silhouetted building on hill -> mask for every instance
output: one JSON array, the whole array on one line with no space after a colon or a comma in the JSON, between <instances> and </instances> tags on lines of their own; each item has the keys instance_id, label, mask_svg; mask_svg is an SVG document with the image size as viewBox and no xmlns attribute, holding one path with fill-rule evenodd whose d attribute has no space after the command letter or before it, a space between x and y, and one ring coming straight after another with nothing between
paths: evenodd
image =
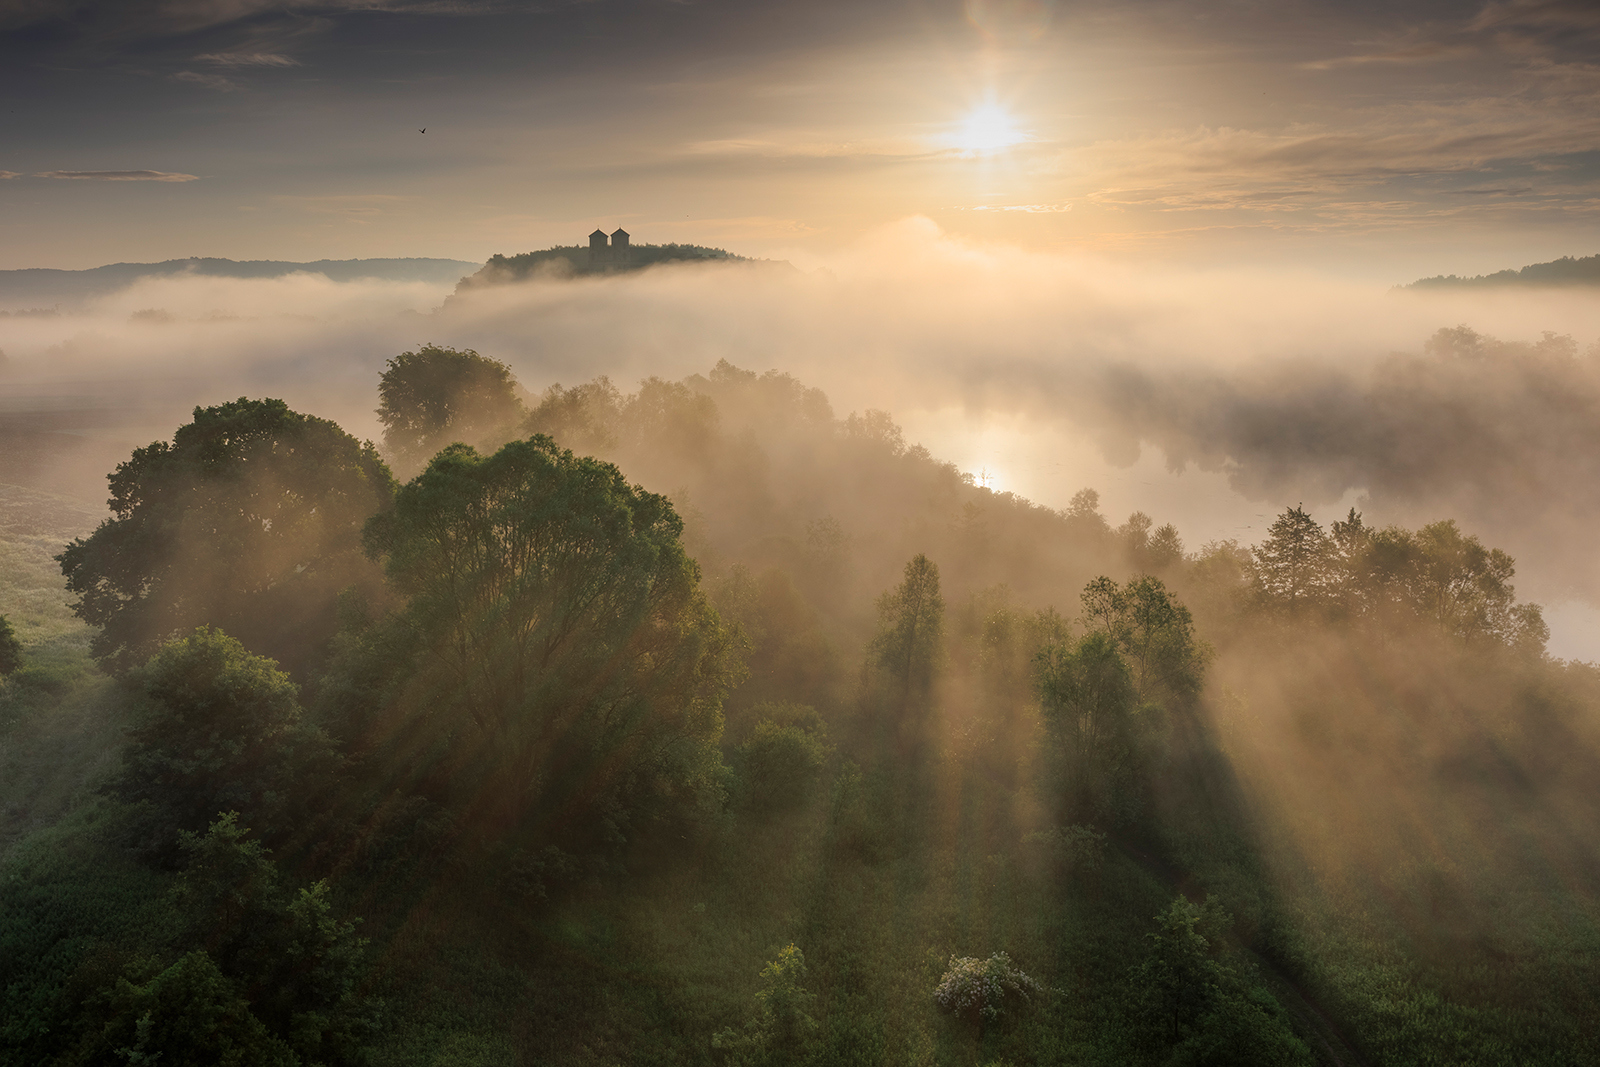
<instances>
[{"instance_id":1,"label":"silhouetted building on hill","mask_svg":"<svg viewBox=\"0 0 1600 1067\"><path fill-rule=\"evenodd\" d=\"M591 270L609 270L630 265L632 258L629 234L620 227L609 236L603 231L598 229L589 235L589 261L588 265Z\"/></svg>"}]
</instances>

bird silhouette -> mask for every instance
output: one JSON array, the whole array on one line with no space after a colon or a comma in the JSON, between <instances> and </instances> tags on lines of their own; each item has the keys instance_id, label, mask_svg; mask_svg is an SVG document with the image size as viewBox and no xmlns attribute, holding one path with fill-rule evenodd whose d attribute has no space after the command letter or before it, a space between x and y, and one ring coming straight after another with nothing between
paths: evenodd
<instances>
[{"instance_id":1,"label":"bird silhouette","mask_svg":"<svg viewBox=\"0 0 1600 1067\"><path fill-rule=\"evenodd\" d=\"M422 133L425 134L426 130L426 128L420 128L418 133Z\"/></svg>"}]
</instances>

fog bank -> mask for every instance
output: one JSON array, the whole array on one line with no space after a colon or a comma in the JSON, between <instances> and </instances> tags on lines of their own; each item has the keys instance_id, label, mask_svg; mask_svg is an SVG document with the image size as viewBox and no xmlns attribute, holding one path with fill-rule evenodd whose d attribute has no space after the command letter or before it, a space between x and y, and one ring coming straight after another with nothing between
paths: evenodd
<instances>
[{"instance_id":1,"label":"fog bank","mask_svg":"<svg viewBox=\"0 0 1600 1067\"><path fill-rule=\"evenodd\" d=\"M1476 294L1386 292L1305 272L1157 270L957 241L915 218L870 235L845 254L792 271L736 265L679 266L608 278L534 282L447 299L447 288L426 283L334 282L313 273L264 280L194 277L147 279L91 303L81 315L0 317L0 415L8 432L51 433L60 453L23 455L13 443L10 478L96 496L108 457L171 432L194 404L268 393L376 439L375 386L385 359L423 342L471 348L508 363L530 391L607 375L627 389L647 375L678 379L723 359L753 370L779 368L828 393L837 415L873 407L890 411L914 440L999 488L1060 508L1078 488L1095 487L1114 521L1136 508L1177 525L1191 548L1211 539L1258 540L1274 513L1301 501L1325 523L1355 505L1373 522L1415 525L1446 516L1517 558L1519 593L1554 604L1555 653L1600 658L1590 605L1600 600L1600 568L1589 533L1600 514L1600 304L1580 290Z\"/></svg>"}]
</instances>

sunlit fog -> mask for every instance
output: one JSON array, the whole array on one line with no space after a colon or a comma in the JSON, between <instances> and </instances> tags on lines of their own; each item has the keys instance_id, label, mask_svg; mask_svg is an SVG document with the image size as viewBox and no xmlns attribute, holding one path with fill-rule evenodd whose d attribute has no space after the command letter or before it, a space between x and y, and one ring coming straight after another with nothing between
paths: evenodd
<instances>
[{"instance_id":1,"label":"sunlit fog","mask_svg":"<svg viewBox=\"0 0 1600 1067\"><path fill-rule=\"evenodd\" d=\"M1600 13L1581 0L1401 0L1395 3L1047 0L695 0L8 0L0 13L0 1067L1591 1067L1600 1046Z\"/></svg>"}]
</instances>

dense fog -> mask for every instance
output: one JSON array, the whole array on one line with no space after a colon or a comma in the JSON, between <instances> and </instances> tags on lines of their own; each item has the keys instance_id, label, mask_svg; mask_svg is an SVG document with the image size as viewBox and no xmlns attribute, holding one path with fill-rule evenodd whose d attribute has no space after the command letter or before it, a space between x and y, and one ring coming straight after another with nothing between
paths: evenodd
<instances>
[{"instance_id":1,"label":"dense fog","mask_svg":"<svg viewBox=\"0 0 1600 1067\"><path fill-rule=\"evenodd\" d=\"M1518 559L1522 592L1551 608L1557 652L1581 656L1596 637L1588 604L1600 590L1587 532L1600 506L1592 487L1600 309L1572 290L1463 295L1390 291L1323 275L1141 267L957 241L916 218L878 232L826 263L684 266L601 279L546 280L455 295L422 282L332 281L309 273L271 279L153 277L92 303L86 311L46 314L18 307L0 321L9 427L69 431L82 466L13 477L96 498L108 457L164 434L192 405L240 395L272 395L337 421L359 436L376 436L370 386L385 359L425 341L474 349L510 365L529 391L605 375L624 388L649 375L676 379L726 359L742 368L782 370L827 393L838 413L887 409L913 439L990 486L1059 509L1082 487L1097 488L1111 516L1141 510L1177 524L1189 543L1257 537L1275 512L1300 502L1327 522L1356 505L1373 521L1419 524L1448 515ZM18 447L10 464L59 463Z\"/></svg>"}]
</instances>

